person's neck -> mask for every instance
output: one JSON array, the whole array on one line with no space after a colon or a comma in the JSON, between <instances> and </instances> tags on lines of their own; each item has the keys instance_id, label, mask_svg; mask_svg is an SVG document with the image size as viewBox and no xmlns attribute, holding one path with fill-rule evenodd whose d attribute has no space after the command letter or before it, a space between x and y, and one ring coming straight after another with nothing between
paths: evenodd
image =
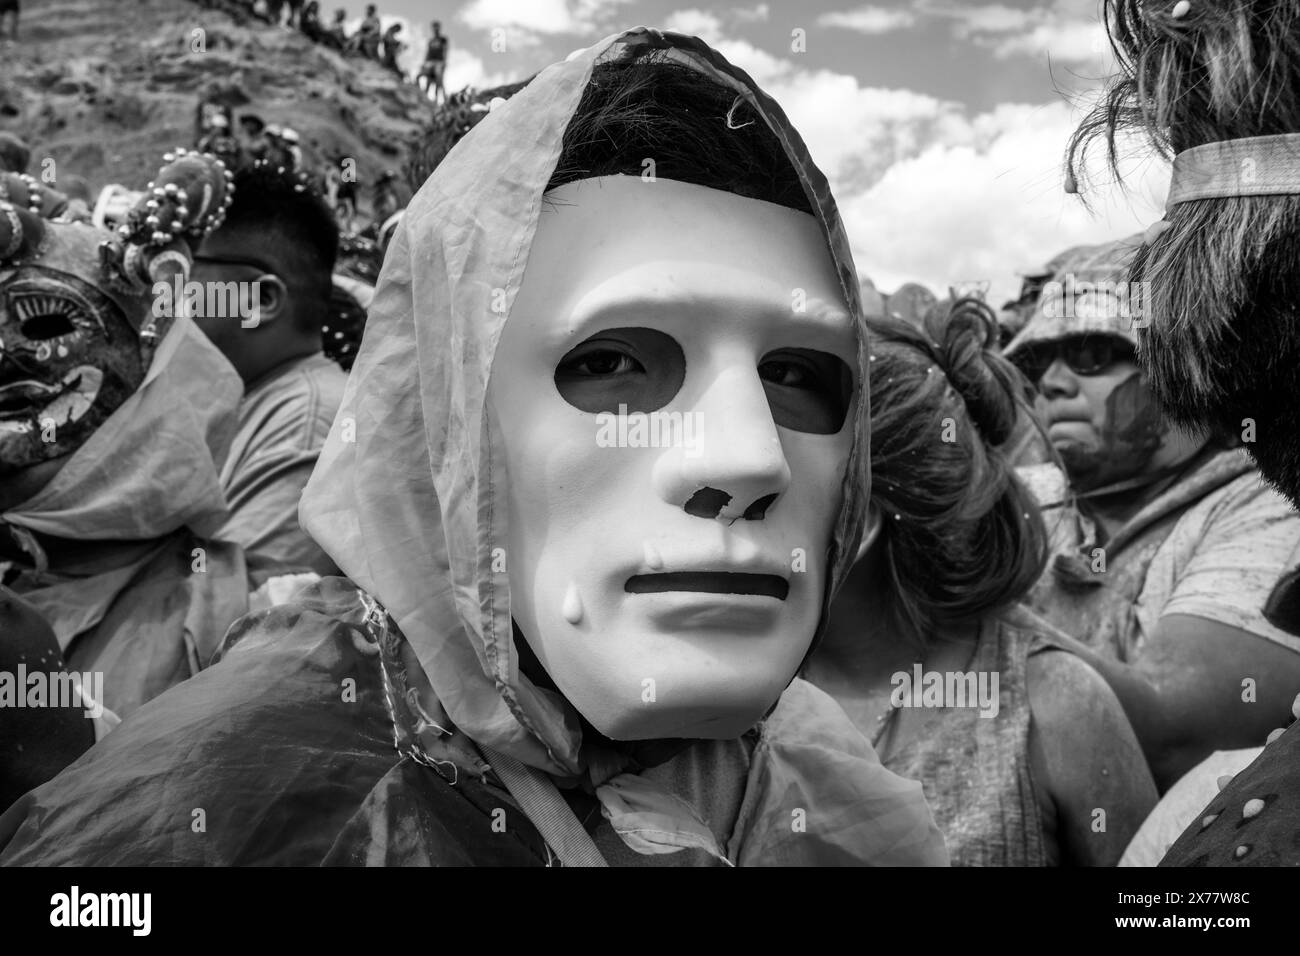
<instances>
[{"instance_id":1,"label":"person's neck","mask_svg":"<svg viewBox=\"0 0 1300 956\"><path fill-rule=\"evenodd\" d=\"M810 662L807 676L816 683L818 674L828 683L847 682L857 686L868 685L898 669L899 663L909 663L918 659L923 653L924 636L911 634L891 624L887 609L891 603L882 560L884 545L878 542L855 565L833 601L826 630Z\"/></svg>"},{"instance_id":2,"label":"person's neck","mask_svg":"<svg viewBox=\"0 0 1300 956\"><path fill-rule=\"evenodd\" d=\"M977 620L936 625L932 633L916 634L892 624L885 609L889 607L888 583L881 566L882 547L878 545L859 560L833 602L829 623L821 641L801 675L848 706L859 700L868 700L889 686L895 674L909 671L918 662L929 668L958 669L964 665L980 630Z\"/></svg>"},{"instance_id":3,"label":"person's neck","mask_svg":"<svg viewBox=\"0 0 1300 956\"><path fill-rule=\"evenodd\" d=\"M1156 464L1142 474L1079 494L1078 500L1083 511L1098 524L1106 540L1110 539L1148 504L1171 487L1197 462L1213 451L1203 446L1171 462Z\"/></svg>"},{"instance_id":4,"label":"person's neck","mask_svg":"<svg viewBox=\"0 0 1300 956\"><path fill-rule=\"evenodd\" d=\"M234 364L243 381L246 391L271 378L286 367L321 351L318 343L301 342L289 347L273 351L268 354L243 356L240 361Z\"/></svg>"}]
</instances>

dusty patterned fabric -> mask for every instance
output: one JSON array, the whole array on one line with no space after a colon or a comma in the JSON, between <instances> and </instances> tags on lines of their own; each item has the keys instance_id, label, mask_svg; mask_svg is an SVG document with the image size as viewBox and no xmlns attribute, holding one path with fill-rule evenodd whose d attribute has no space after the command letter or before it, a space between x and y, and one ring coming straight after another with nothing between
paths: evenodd
<instances>
[{"instance_id":1,"label":"dusty patterned fabric","mask_svg":"<svg viewBox=\"0 0 1300 956\"><path fill-rule=\"evenodd\" d=\"M876 744L886 768L905 778L919 780L947 846L952 866L1024 867L1052 865L1043 831L1042 812L1031 774L1028 741L1031 719L1025 664L1031 655L1053 648L1051 629L1021 606L982 622L978 642L966 670L999 674L999 708L995 717L981 717L979 707L946 707L938 730L895 749L887 745L893 723L887 725Z\"/></svg>"}]
</instances>

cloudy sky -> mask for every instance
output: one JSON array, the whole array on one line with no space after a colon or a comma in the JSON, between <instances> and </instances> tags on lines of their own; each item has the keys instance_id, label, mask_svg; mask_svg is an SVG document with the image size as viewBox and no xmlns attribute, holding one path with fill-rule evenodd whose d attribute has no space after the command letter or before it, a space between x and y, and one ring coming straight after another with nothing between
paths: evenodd
<instances>
[{"instance_id":1,"label":"cloudy sky","mask_svg":"<svg viewBox=\"0 0 1300 956\"><path fill-rule=\"evenodd\" d=\"M620 28L641 24L678 30L706 39L750 74L782 104L834 186L853 243L858 269L886 293L906 281L920 281L940 293L956 283L986 282L995 305L1016 293L1021 272L1038 266L1065 247L1126 236L1159 218L1168 184L1168 167L1134 145L1125 189L1109 186L1100 166L1092 213L1062 190L1061 158L1067 137L1113 64L1097 15L1099 0L1010 0L998 4L957 0L886 0L861 5L850 0L815 0L695 6L664 0L377 0L385 19L405 19L412 63L420 59L430 20L440 19L451 42L447 89L518 80ZM791 48L795 30L803 31L805 50ZM360 14L365 3L345 0L350 13Z\"/></svg>"}]
</instances>

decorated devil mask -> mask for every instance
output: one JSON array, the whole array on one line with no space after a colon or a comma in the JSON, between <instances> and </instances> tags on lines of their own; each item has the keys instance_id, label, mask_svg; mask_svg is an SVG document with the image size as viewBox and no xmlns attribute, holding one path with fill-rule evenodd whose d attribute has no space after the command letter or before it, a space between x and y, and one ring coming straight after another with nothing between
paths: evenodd
<instances>
[{"instance_id":1,"label":"decorated devil mask","mask_svg":"<svg viewBox=\"0 0 1300 956\"><path fill-rule=\"evenodd\" d=\"M138 387L145 373L137 327L127 318L122 306L86 279L65 271L24 264L0 280L0 478L34 464L72 453Z\"/></svg>"},{"instance_id":2,"label":"decorated devil mask","mask_svg":"<svg viewBox=\"0 0 1300 956\"><path fill-rule=\"evenodd\" d=\"M509 524L508 568L512 618L558 689L598 731L616 740L737 737L761 719L796 673L815 635L828 582L827 559L853 436L852 414L858 345L828 249L815 217L783 207L677 181L608 177L567 184L547 194L523 281L495 353L488 393L489 409L502 452Z\"/></svg>"},{"instance_id":3,"label":"decorated devil mask","mask_svg":"<svg viewBox=\"0 0 1300 956\"><path fill-rule=\"evenodd\" d=\"M187 275L190 255L186 239L196 239L215 228L230 200L229 176L213 157L171 153L148 194L115 235L84 224L42 218L57 212L56 196L29 177L9 177L1 184L8 201L0 202L0 480L35 465L72 454L141 385L158 340L164 335L173 315L159 309L154 286Z\"/></svg>"}]
</instances>

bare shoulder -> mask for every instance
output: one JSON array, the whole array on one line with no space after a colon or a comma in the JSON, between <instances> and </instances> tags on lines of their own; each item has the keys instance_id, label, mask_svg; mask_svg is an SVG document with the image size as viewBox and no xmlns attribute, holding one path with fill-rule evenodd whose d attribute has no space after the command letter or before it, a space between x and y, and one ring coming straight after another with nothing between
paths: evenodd
<instances>
[{"instance_id":1,"label":"bare shoulder","mask_svg":"<svg viewBox=\"0 0 1300 956\"><path fill-rule=\"evenodd\" d=\"M1147 763L1130 724L1113 690L1090 665L1067 651L1051 649L1030 656L1026 669L1031 717L1030 760L1041 797L1056 810L1056 833L1064 862L1088 865L1113 865L1158 798Z\"/></svg>"},{"instance_id":2,"label":"bare shoulder","mask_svg":"<svg viewBox=\"0 0 1300 956\"><path fill-rule=\"evenodd\" d=\"M1048 649L1031 655L1026 662L1027 689L1034 720L1044 728L1060 726L1063 731L1089 733L1090 727L1075 727L1075 722L1082 718L1105 715L1113 709L1122 714L1118 700L1100 674L1082 659L1067 651L1059 649Z\"/></svg>"}]
</instances>

